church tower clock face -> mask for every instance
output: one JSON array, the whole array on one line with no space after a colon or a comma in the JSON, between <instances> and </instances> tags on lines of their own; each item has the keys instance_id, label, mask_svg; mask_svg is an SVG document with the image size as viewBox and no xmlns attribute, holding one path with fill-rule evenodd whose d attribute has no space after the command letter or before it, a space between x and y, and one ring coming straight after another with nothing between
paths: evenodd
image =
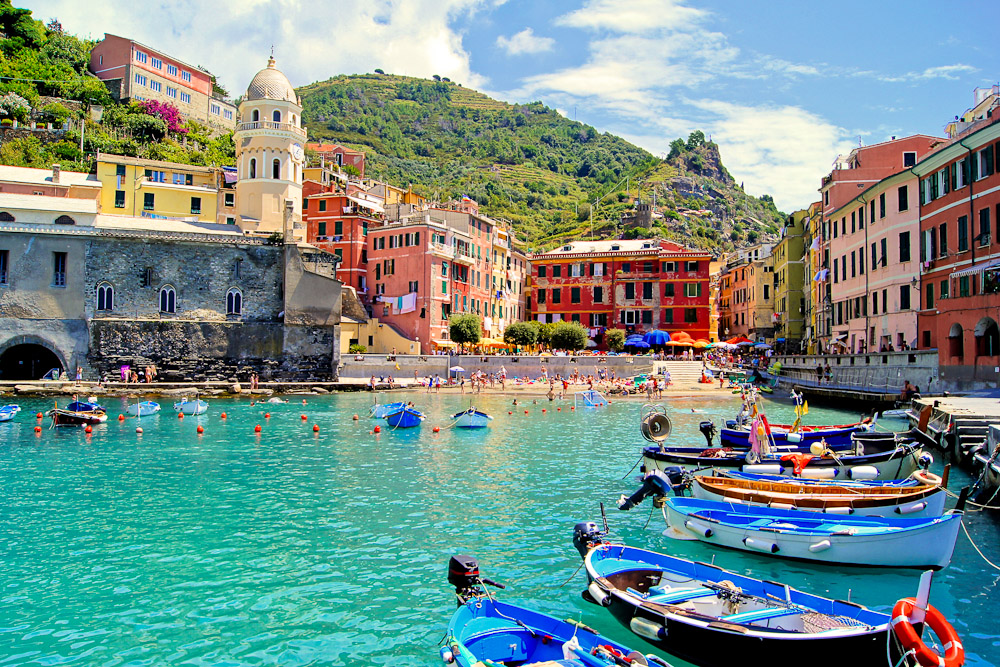
<instances>
[{"instance_id":1,"label":"church tower clock face","mask_svg":"<svg viewBox=\"0 0 1000 667\"><path fill-rule=\"evenodd\" d=\"M291 156L293 160L297 163L301 163L304 157L304 153L302 145L298 143L293 143L290 149Z\"/></svg>"}]
</instances>

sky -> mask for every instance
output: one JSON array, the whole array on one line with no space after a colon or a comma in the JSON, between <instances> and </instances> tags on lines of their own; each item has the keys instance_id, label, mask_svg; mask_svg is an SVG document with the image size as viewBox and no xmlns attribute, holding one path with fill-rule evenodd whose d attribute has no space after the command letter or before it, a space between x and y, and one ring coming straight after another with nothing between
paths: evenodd
<instances>
[{"instance_id":1,"label":"sky","mask_svg":"<svg viewBox=\"0 0 1000 667\"><path fill-rule=\"evenodd\" d=\"M771 194L782 211L804 208L817 199L818 184L841 152L911 134L942 135L945 123L972 106L974 88L995 85L1000 79L1000 54L992 37L1000 23L1000 3L878 0L833 2L710 0L241 0L232 3L203 0L154 0L137 4L99 0L14 0L43 20L58 18L69 32L99 40L105 32L126 36L214 73L234 96L242 93L273 47L278 66L296 87L337 75L374 71L424 77L437 74L510 103L540 101L570 118L623 137L657 155L665 155L672 140L700 129L719 145L724 164L751 195Z\"/></svg>"}]
</instances>

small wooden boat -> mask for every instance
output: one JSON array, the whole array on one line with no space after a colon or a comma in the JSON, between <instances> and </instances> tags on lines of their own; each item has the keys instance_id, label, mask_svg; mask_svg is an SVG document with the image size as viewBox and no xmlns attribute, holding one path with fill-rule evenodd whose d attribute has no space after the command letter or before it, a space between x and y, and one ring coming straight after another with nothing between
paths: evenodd
<instances>
[{"instance_id":1,"label":"small wooden boat","mask_svg":"<svg viewBox=\"0 0 1000 667\"><path fill-rule=\"evenodd\" d=\"M387 414L385 418L389 425L395 428L410 428L418 426L425 418L423 414L411 406L403 405L403 406Z\"/></svg>"},{"instance_id":2,"label":"small wooden boat","mask_svg":"<svg viewBox=\"0 0 1000 667\"><path fill-rule=\"evenodd\" d=\"M104 407L95 402L75 401L67 405L65 409L74 412L106 412Z\"/></svg>"},{"instance_id":3,"label":"small wooden boat","mask_svg":"<svg viewBox=\"0 0 1000 667\"><path fill-rule=\"evenodd\" d=\"M817 479L870 479L889 480L907 478L920 467L920 457L925 456L917 443L888 438L868 440L861 448L856 442L853 449L839 452L826 452L819 457L805 452L782 453L778 452L757 457L747 450L738 450L731 448L667 447L651 446L643 449L643 472L657 469L664 471L674 465L692 471L704 471L712 468L773 475L794 476Z\"/></svg>"},{"instance_id":4,"label":"small wooden boat","mask_svg":"<svg viewBox=\"0 0 1000 667\"><path fill-rule=\"evenodd\" d=\"M477 667L511 665L542 667L607 667L623 665L655 665L671 667L666 661L652 654L644 655L604 636L584 624L571 620L563 621L530 609L498 601L484 589L486 585L503 586L480 578L476 559L466 556L453 556L449 564L449 581L455 586L459 606L450 621L444 645L440 652L443 662L461 667Z\"/></svg>"},{"instance_id":5,"label":"small wooden boat","mask_svg":"<svg viewBox=\"0 0 1000 667\"><path fill-rule=\"evenodd\" d=\"M181 401L174 404L174 408L176 412L187 415L197 415L204 414L208 408L208 403L200 399L190 400L185 396Z\"/></svg>"},{"instance_id":6,"label":"small wooden boat","mask_svg":"<svg viewBox=\"0 0 1000 667\"><path fill-rule=\"evenodd\" d=\"M51 418L53 426L69 426L92 425L103 423L107 421L107 414L102 411L77 411L66 409L54 408L45 414Z\"/></svg>"},{"instance_id":7,"label":"small wooden boat","mask_svg":"<svg viewBox=\"0 0 1000 667\"><path fill-rule=\"evenodd\" d=\"M11 421L19 412L21 408L15 404L11 404L0 407L0 422Z\"/></svg>"},{"instance_id":8,"label":"small wooden boat","mask_svg":"<svg viewBox=\"0 0 1000 667\"><path fill-rule=\"evenodd\" d=\"M939 517L912 518L867 516L832 516L800 511L679 497L671 497L665 501L664 514L669 528L668 535L681 539L694 539L735 549L760 552L782 557L836 564L940 569L947 566L951 559L960 526L964 499L959 508Z\"/></svg>"},{"instance_id":9,"label":"small wooden boat","mask_svg":"<svg viewBox=\"0 0 1000 667\"><path fill-rule=\"evenodd\" d=\"M493 417L471 406L468 410L452 415L452 419L455 420L455 427L464 428L484 428L488 426Z\"/></svg>"},{"instance_id":10,"label":"small wooden boat","mask_svg":"<svg viewBox=\"0 0 1000 667\"><path fill-rule=\"evenodd\" d=\"M841 667L846 659L857 665L896 665L903 658L896 642L889 641L891 615L848 602L807 593L776 582L759 580L711 565L604 541L604 535L592 521L576 525L573 543L584 558L589 585L583 597L607 608L621 624L661 649L702 667L730 667L734 665L808 665L812 667ZM930 575L923 576L918 598L925 609L930 588ZM945 635L955 635L949 624Z\"/></svg>"},{"instance_id":11,"label":"small wooden boat","mask_svg":"<svg viewBox=\"0 0 1000 667\"><path fill-rule=\"evenodd\" d=\"M375 404L370 408L369 417L377 419L384 419L389 414L403 408L408 404L404 401L396 402L382 404Z\"/></svg>"},{"instance_id":12,"label":"small wooden boat","mask_svg":"<svg viewBox=\"0 0 1000 667\"><path fill-rule=\"evenodd\" d=\"M791 477L747 472L742 472L735 469L718 469L711 471L713 475L729 478L756 481L766 481L818 486L827 485L851 487L865 487L873 484L898 488L912 487L927 483L938 483L933 480L938 476L919 470L908 477L903 479L882 480L846 479L818 479ZM918 474L930 481L922 481L917 478ZM943 487L947 485L943 479L940 483Z\"/></svg>"},{"instance_id":13,"label":"small wooden boat","mask_svg":"<svg viewBox=\"0 0 1000 667\"><path fill-rule=\"evenodd\" d=\"M134 404L129 404L127 408L127 412L132 415L141 417L151 415L159 412L161 408L158 403L151 401L145 401Z\"/></svg>"}]
</instances>

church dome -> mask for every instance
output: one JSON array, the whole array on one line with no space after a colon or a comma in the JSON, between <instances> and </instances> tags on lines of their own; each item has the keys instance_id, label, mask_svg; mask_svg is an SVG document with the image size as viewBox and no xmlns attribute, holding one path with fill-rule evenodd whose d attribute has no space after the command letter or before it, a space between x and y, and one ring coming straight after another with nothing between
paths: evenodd
<instances>
[{"instance_id":1,"label":"church dome","mask_svg":"<svg viewBox=\"0 0 1000 667\"><path fill-rule=\"evenodd\" d=\"M297 104L297 97L294 90L286 76L275 67L275 59L270 57L266 68L257 73L247 89L246 100L251 101L263 99L280 100Z\"/></svg>"}]
</instances>

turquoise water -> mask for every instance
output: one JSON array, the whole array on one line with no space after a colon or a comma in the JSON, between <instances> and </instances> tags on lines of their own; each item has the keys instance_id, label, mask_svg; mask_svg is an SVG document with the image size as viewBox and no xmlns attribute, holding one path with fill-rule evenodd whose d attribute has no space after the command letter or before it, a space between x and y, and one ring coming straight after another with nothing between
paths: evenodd
<instances>
[{"instance_id":1,"label":"turquoise water","mask_svg":"<svg viewBox=\"0 0 1000 667\"><path fill-rule=\"evenodd\" d=\"M140 420L145 434L136 435L134 419L97 426L89 437L78 428L33 433L34 413L52 403L25 399L17 422L0 424L0 665L433 665L454 603L445 575L448 557L456 552L478 556L484 575L509 585L502 598L563 617L574 617L621 641L640 647L643 642L579 596L585 584L570 537L574 522L599 518L599 501L605 501L614 535L631 543L719 565L887 611L898 597L914 594L920 572L812 566L662 537L663 518L645 505L626 513L613 509L618 494L636 489L635 472L623 479L639 457L638 402L616 401L606 409L570 411L571 401L510 406L511 397L485 397L476 403L496 416L489 431L430 430L468 403L468 396L405 394L429 415L421 429L370 434L369 394L330 395L287 404L250 407L246 401L214 400L207 415L179 420L170 411ZM952 566L936 575L931 601L952 621L964 640L969 665L1000 665L1000 632L994 617L999 572L988 568L961 533ZM703 442L696 422L710 416L719 424L737 410L736 400L690 399L670 402L676 441ZM997 518L975 513L964 519L972 535L994 561L1000 560ZM812 407L810 423L843 423L857 415ZM791 421L790 406L770 403L771 421ZM113 417L126 410L118 400L105 400ZM951 488L957 489L965 474L953 472Z\"/></svg>"}]
</instances>

